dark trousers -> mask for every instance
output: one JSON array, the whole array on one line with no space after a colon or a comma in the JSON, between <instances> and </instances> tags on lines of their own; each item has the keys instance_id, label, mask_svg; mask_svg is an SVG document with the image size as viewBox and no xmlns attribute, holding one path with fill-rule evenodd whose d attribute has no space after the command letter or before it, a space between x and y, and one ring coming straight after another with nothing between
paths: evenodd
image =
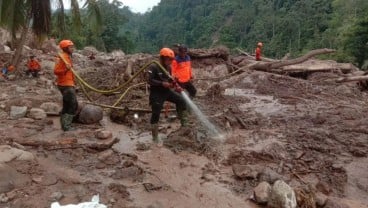
<instances>
[{"instance_id":1,"label":"dark trousers","mask_svg":"<svg viewBox=\"0 0 368 208\"><path fill-rule=\"evenodd\" d=\"M178 113L182 112L186 110L186 104L184 98L179 94L173 91L169 90L168 89L164 91L162 90L152 90L151 88L150 95L150 103L152 111L152 113L150 123L154 124L158 123L160 116L161 111L163 108L164 102L167 101L171 102L175 104L176 104L176 109Z\"/></svg>"},{"instance_id":2,"label":"dark trousers","mask_svg":"<svg viewBox=\"0 0 368 208\"><path fill-rule=\"evenodd\" d=\"M180 83L179 81L179 85L188 92L190 97L194 98L197 92L197 91L193 84L190 82Z\"/></svg>"},{"instance_id":3,"label":"dark trousers","mask_svg":"<svg viewBox=\"0 0 368 208\"><path fill-rule=\"evenodd\" d=\"M63 106L61 114L66 114L75 115L77 111L78 105L75 88L70 86L58 86L59 89L63 97Z\"/></svg>"},{"instance_id":4,"label":"dark trousers","mask_svg":"<svg viewBox=\"0 0 368 208\"><path fill-rule=\"evenodd\" d=\"M28 70L27 69L26 74L28 77L31 73L33 77L38 77L38 75L39 71L37 69L36 71L32 70Z\"/></svg>"}]
</instances>

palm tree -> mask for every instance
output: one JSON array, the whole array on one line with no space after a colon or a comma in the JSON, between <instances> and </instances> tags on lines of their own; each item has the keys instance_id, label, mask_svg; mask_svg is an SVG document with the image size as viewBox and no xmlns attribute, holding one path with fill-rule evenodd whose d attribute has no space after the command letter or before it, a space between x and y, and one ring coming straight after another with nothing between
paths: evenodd
<instances>
[{"instance_id":1,"label":"palm tree","mask_svg":"<svg viewBox=\"0 0 368 208\"><path fill-rule=\"evenodd\" d=\"M58 23L59 27L56 29L60 35L65 35L65 13L63 0L0 0L0 26L2 26L9 30L12 36L12 45L16 47L16 51L12 61L11 62L17 68L19 63L28 30L31 29L38 38L43 39L49 34L51 25L51 14L52 8L57 8ZM70 0L70 7L72 16L73 28L79 31L81 26L81 22L79 2L85 2L83 8L87 8L89 17L97 31L101 22L101 18L97 3L97 0ZM21 32L21 36L18 40L17 33Z\"/></svg>"}]
</instances>

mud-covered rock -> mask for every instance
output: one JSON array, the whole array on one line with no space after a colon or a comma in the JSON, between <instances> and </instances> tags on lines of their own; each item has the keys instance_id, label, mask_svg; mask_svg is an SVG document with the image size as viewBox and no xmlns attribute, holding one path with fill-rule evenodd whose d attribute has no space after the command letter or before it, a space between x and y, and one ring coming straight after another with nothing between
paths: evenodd
<instances>
[{"instance_id":1,"label":"mud-covered rock","mask_svg":"<svg viewBox=\"0 0 368 208\"><path fill-rule=\"evenodd\" d=\"M8 145L1 145L0 148L0 163L5 162L9 162L15 160L19 160L30 161L34 159L34 155L31 153L20 149L14 148Z\"/></svg>"},{"instance_id":2,"label":"mud-covered rock","mask_svg":"<svg viewBox=\"0 0 368 208\"><path fill-rule=\"evenodd\" d=\"M113 136L111 131L103 130L104 131L100 131L96 132L96 138L99 139L103 140L112 138L112 136Z\"/></svg>"},{"instance_id":3,"label":"mud-covered rock","mask_svg":"<svg viewBox=\"0 0 368 208\"><path fill-rule=\"evenodd\" d=\"M25 116L27 112L27 107L25 106L11 106L10 111L10 118L12 119L16 119L21 118Z\"/></svg>"},{"instance_id":4,"label":"mud-covered rock","mask_svg":"<svg viewBox=\"0 0 368 208\"><path fill-rule=\"evenodd\" d=\"M79 112L78 120L80 123L87 124L91 124L99 122L103 117L103 112L102 108L97 106L91 105L85 105L81 110L80 114Z\"/></svg>"},{"instance_id":5,"label":"mud-covered rock","mask_svg":"<svg viewBox=\"0 0 368 208\"><path fill-rule=\"evenodd\" d=\"M56 103L52 102L44 102L46 103L42 103L40 107L42 109L48 114L58 115L60 113L61 109L60 105Z\"/></svg>"},{"instance_id":6,"label":"mud-covered rock","mask_svg":"<svg viewBox=\"0 0 368 208\"><path fill-rule=\"evenodd\" d=\"M258 174L259 169L261 169L257 166L251 165L243 165L236 164L232 165L232 170L235 176L240 179L256 179Z\"/></svg>"},{"instance_id":7,"label":"mud-covered rock","mask_svg":"<svg viewBox=\"0 0 368 208\"><path fill-rule=\"evenodd\" d=\"M2 163L0 163L0 193L5 193L10 191L17 187L22 186L23 186L29 182L30 181L29 178L26 177L19 173L12 167L6 164Z\"/></svg>"},{"instance_id":8,"label":"mud-covered rock","mask_svg":"<svg viewBox=\"0 0 368 208\"><path fill-rule=\"evenodd\" d=\"M254 195L254 197L257 203L262 204L266 204L269 200L271 192L271 185L269 183L265 182L262 182L256 186L253 191Z\"/></svg>"},{"instance_id":9,"label":"mud-covered rock","mask_svg":"<svg viewBox=\"0 0 368 208\"><path fill-rule=\"evenodd\" d=\"M324 194L320 192L317 192L315 196L315 199L317 207L324 207L327 201L328 197Z\"/></svg>"},{"instance_id":10,"label":"mud-covered rock","mask_svg":"<svg viewBox=\"0 0 368 208\"><path fill-rule=\"evenodd\" d=\"M42 109L38 108L32 108L29 112L28 117L29 117L36 120L42 120L46 118L47 116L46 112Z\"/></svg>"},{"instance_id":11,"label":"mud-covered rock","mask_svg":"<svg viewBox=\"0 0 368 208\"><path fill-rule=\"evenodd\" d=\"M268 203L268 206L272 208L296 208L297 206L296 198L294 190L287 184L283 181L281 180L277 180L273 185L270 199Z\"/></svg>"}]
</instances>

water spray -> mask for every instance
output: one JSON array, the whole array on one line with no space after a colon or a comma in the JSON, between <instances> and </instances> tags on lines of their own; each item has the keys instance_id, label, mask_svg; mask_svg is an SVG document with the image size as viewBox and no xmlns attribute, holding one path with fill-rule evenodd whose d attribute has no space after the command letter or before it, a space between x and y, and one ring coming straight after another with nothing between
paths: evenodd
<instances>
[{"instance_id":1,"label":"water spray","mask_svg":"<svg viewBox=\"0 0 368 208\"><path fill-rule=\"evenodd\" d=\"M184 90L179 84L164 67L160 64L158 64L159 66L166 75L170 78L172 82L172 86L175 91L182 95L186 102L193 111L199 120L205 127L208 131L211 137L215 139L220 141L224 141L225 140L225 136L219 132L215 125L213 125L197 106L190 98L185 92Z\"/></svg>"},{"instance_id":2,"label":"water spray","mask_svg":"<svg viewBox=\"0 0 368 208\"><path fill-rule=\"evenodd\" d=\"M217 140L223 141L225 140L225 136L222 134L220 132L216 127L216 126L211 123L208 119L201 111L197 106L183 90L181 93L186 102L192 110L193 112L197 117L201 123L205 126L209 133L211 137Z\"/></svg>"}]
</instances>

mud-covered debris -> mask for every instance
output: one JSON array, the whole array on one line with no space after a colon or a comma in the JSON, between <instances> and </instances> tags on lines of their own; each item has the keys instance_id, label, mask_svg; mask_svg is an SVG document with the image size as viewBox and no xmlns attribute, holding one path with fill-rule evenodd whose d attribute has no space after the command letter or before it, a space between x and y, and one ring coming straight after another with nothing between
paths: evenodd
<instances>
[{"instance_id":1,"label":"mud-covered debris","mask_svg":"<svg viewBox=\"0 0 368 208\"><path fill-rule=\"evenodd\" d=\"M130 196L130 194L127 189L127 187L122 184L114 183L110 183L108 187L111 191L116 192L120 194L120 197L126 198Z\"/></svg>"}]
</instances>

